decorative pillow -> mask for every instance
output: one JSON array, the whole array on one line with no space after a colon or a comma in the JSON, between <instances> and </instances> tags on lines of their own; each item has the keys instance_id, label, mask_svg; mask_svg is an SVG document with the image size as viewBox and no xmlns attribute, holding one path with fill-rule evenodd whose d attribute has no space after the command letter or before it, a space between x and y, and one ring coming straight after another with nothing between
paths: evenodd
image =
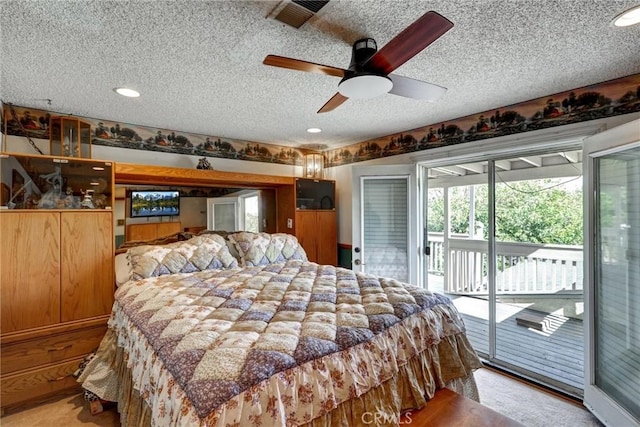
<instances>
[{"instance_id":1,"label":"decorative pillow","mask_svg":"<svg viewBox=\"0 0 640 427\"><path fill-rule=\"evenodd\" d=\"M238 266L238 262L230 253L224 238L218 235L209 235L197 236L188 240L160 246L140 246L129 249L128 255L132 270L132 278L136 280L145 278L177 273L186 273L211 269L232 268Z\"/></svg>"},{"instance_id":2,"label":"decorative pillow","mask_svg":"<svg viewBox=\"0 0 640 427\"><path fill-rule=\"evenodd\" d=\"M128 257L125 253L121 253L116 255L114 261L115 275L115 279L116 287L118 287L130 280L132 276L132 272L130 263Z\"/></svg>"},{"instance_id":3,"label":"decorative pillow","mask_svg":"<svg viewBox=\"0 0 640 427\"><path fill-rule=\"evenodd\" d=\"M231 255L235 258L240 262L240 257L237 250L235 246L228 238L229 235L238 232L234 231L214 230L205 229L198 233L199 236L204 235L215 234L220 236L224 238L230 251Z\"/></svg>"},{"instance_id":4,"label":"decorative pillow","mask_svg":"<svg viewBox=\"0 0 640 427\"><path fill-rule=\"evenodd\" d=\"M240 232L228 235L228 238L235 246L240 256L240 264L243 266L257 266L283 262L290 259L294 259L307 261L307 255L295 236L283 233L276 233L272 234L266 233Z\"/></svg>"}]
</instances>

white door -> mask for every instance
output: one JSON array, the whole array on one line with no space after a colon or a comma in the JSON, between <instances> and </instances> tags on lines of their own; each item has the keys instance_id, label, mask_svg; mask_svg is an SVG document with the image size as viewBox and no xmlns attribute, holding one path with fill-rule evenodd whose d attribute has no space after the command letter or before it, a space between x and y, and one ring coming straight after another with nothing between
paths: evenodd
<instances>
[{"instance_id":1,"label":"white door","mask_svg":"<svg viewBox=\"0 0 640 427\"><path fill-rule=\"evenodd\" d=\"M237 231L241 230L241 218L239 209L240 205L240 201L238 197L220 197L216 198L207 198L207 228L210 230L233 231Z\"/></svg>"},{"instance_id":2,"label":"white door","mask_svg":"<svg viewBox=\"0 0 640 427\"><path fill-rule=\"evenodd\" d=\"M418 213L416 173L416 165L399 165L397 166L357 166L353 168L352 224L353 266L354 271L392 278L417 285L419 260L421 251L418 245L421 241L417 224Z\"/></svg>"},{"instance_id":3,"label":"white door","mask_svg":"<svg viewBox=\"0 0 640 427\"><path fill-rule=\"evenodd\" d=\"M585 275L588 279L588 287L585 296L585 380L584 403L606 426L625 426L640 425L640 119L586 139L584 147L585 165L584 187L585 191Z\"/></svg>"}]
</instances>

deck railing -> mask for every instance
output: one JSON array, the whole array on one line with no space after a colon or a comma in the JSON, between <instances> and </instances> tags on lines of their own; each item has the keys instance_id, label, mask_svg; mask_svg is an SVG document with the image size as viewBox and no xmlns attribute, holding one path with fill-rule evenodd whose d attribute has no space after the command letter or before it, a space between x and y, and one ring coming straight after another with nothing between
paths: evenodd
<instances>
[{"instance_id":1,"label":"deck railing","mask_svg":"<svg viewBox=\"0 0 640 427\"><path fill-rule=\"evenodd\" d=\"M496 289L499 294L553 294L561 292L582 292L583 272L583 246L573 246L524 243L496 242L497 267ZM487 270L487 241L454 236L446 240L449 247L445 249L443 235L439 233L429 233L430 254L428 270L430 274L442 274L444 278L445 293L488 294ZM445 255L447 256L448 269L445 262Z\"/></svg>"}]
</instances>

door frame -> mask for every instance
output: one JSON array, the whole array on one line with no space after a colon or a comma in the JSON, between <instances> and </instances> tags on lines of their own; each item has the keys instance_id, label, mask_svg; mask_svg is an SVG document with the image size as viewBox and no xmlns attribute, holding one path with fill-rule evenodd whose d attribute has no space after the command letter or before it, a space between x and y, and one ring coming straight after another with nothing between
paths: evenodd
<instances>
[{"instance_id":1,"label":"door frame","mask_svg":"<svg viewBox=\"0 0 640 427\"><path fill-rule=\"evenodd\" d=\"M637 423L636 419L599 388L595 384L595 319L596 310L595 291L595 251L593 247L595 234L595 220L594 216L595 202L595 163L597 158L634 147L640 144L640 118L633 121L584 139L583 156L584 220L584 277L586 282L584 288L585 319L584 317L585 355L584 405L606 426L633 425Z\"/></svg>"},{"instance_id":2,"label":"door frame","mask_svg":"<svg viewBox=\"0 0 640 427\"><path fill-rule=\"evenodd\" d=\"M352 267L354 271L359 272L363 270L354 262L361 259L361 254L355 252L356 248L360 248L362 244L363 224L362 225L361 192L363 179L371 178L375 179L394 178L408 178L407 197L408 197L407 258L409 283L422 286L422 275L419 270L422 263L422 232L418 224L420 217L418 211L422 203L419 203L420 195L417 176L417 164L410 164L375 166L365 166L359 165L353 166L352 176Z\"/></svg>"}]
</instances>

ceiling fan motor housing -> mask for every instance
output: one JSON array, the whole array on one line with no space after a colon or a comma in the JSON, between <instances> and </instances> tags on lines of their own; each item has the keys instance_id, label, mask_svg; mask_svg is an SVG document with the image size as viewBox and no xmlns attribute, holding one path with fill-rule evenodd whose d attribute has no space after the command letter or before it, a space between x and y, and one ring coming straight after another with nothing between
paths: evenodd
<instances>
[{"instance_id":1,"label":"ceiling fan motor housing","mask_svg":"<svg viewBox=\"0 0 640 427\"><path fill-rule=\"evenodd\" d=\"M366 62L377 52L377 44L375 40L371 38L365 38L357 40L353 45L352 50L352 56L350 64L348 69L355 72L364 71L363 67Z\"/></svg>"}]
</instances>

